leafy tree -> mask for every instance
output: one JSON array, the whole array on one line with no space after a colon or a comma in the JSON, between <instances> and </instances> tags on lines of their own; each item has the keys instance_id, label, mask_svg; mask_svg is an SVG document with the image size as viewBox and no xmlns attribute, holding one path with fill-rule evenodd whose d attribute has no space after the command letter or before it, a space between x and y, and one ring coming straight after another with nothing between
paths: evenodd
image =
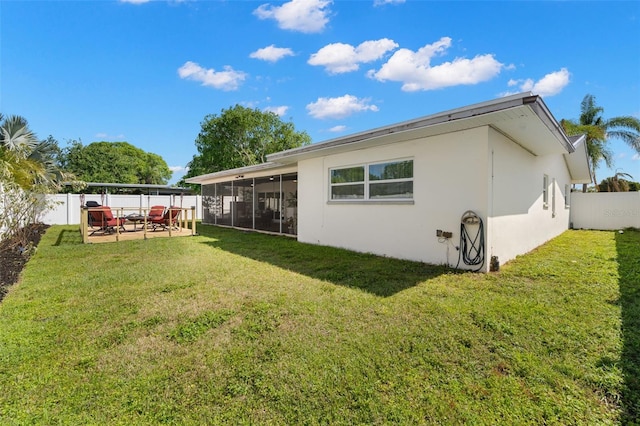
<instances>
[{"instance_id":1,"label":"leafy tree","mask_svg":"<svg viewBox=\"0 0 640 426\"><path fill-rule=\"evenodd\" d=\"M596 170L600 162L604 161L609 168L613 166L613 157L608 145L609 138L619 138L628 144L640 154L640 120L631 116L623 116L606 119L601 116L605 109L597 105L593 95L587 94L582 101L579 121L571 120L561 120L561 124L567 134L572 135L586 134L587 149L590 160L590 165L593 177L593 182L597 183ZM586 191L586 185L583 185L583 191Z\"/></svg>"},{"instance_id":2,"label":"leafy tree","mask_svg":"<svg viewBox=\"0 0 640 426\"><path fill-rule=\"evenodd\" d=\"M266 161L267 154L311 144L311 137L305 132L297 132L291 122L284 122L274 113L261 111L237 105L228 109L223 109L220 115L211 114L206 116L201 124L201 130L195 142L198 153L193 158L189 165L189 171L184 178L245 166L259 164Z\"/></svg>"},{"instance_id":3,"label":"leafy tree","mask_svg":"<svg viewBox=\"0 0 640 426\"><path fill-rule=\"evenodd\" d=\"M78 177L87 182L123 183L130 184L166 184L172 173L163 158L156 154L146 152L126 142L94 142L86 146L80 141L73 140L64 148L60 158L61 166L70 171L74 172Z\"/></svg>"}]
</instances>

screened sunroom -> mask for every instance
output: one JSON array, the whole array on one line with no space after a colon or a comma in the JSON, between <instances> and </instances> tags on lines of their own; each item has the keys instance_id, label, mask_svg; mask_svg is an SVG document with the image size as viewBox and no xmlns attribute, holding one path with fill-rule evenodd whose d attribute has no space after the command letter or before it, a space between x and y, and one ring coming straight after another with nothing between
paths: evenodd
<instances>
[{"instance_id":1,"label":"screened sunroom","mask_svg":"<svg viewBox=\"0 0 640 426\"><path fill-rule=\"evenodd\" d=\"M253 166L201 176L197 178L188 179L188 183L201 183L203 213L202 218L203 223L275 233L297 235L297 171L293 169L270 168L262 166Z\"/></svg>"}]
</instances>

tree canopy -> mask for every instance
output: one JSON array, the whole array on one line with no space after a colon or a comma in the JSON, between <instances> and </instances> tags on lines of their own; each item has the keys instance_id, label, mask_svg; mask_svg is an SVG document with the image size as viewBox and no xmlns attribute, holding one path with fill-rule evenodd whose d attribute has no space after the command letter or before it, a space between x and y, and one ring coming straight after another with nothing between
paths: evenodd
<instances>
[{"instance_id":1,"label":"tree canopy","mask_svg":"<svg viewBox=\"0 0 640 426\"><path fill-rule=\"evenodd\" d=\"M79 141L71 141L69 145L61 151L59 162L64 169L74 173L80 179L87 182L121 183L130 184L166 184L171 177L172 173L164 160L159 155L147 152L126 142L94 142L86 146Z\"/></svg>"},{"instance_id":2,"label":"tree canopy","mask_svg":"<svg viewBox=\"0 0 640 426\"><path fill-rule=\"evenodd\" d=\"M627 173L617 172L614 176L603 179L602 181L598 186L598 192L615 192L640 191L640 183L629 180L633 178L633 176Z\"/></svg>"},{"instance_id":3,"label":"tree canopy","mask_svg":"<svg viewBox=\"0 0 640 426\"><path fill-rule=\"evenodd\" d=\"M596 170L600 162L604 161L608 167L613 167L613 156L608 145L609 138L619 138L640 153L640 119L630 116L622 116L606 119L602 117L604 109L596 104L595 96L587 94L581 103L581 113L578 121L567 119L561 120L561 124L568 135L586 134L587 151L590 159L593 182L597 183Z\"/></svg>"},{"instance_id":4,"label":"tree canopy","mask_svg":"<svg viewBox=\"0 0 640 426\"><path fill-rule=\"evenodd\" d=\"M189 171L184 178L245 166L259 164L266 161L267 154L311 144L311 137L305 132L297 132L291 122L283 122L276 114L236 105L231 108L222 110L220 115L211 114L206 116L201 124L201 130L195 142L198 154L194 155L192 160L189 164Z\"/></svg>"}]
</instances>

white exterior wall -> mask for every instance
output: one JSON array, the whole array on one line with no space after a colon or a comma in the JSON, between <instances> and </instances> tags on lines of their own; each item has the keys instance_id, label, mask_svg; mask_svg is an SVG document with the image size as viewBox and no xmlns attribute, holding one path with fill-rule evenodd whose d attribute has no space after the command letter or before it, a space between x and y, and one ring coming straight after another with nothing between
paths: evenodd
<instances>
[{"instance_id":1,"label":"white exterior wall","mask_svg":"<svg viewBox=\"0 0 640 426\"><path fill-rule=\"evenodd\" d=\"M490 186L489 207L489 216L487 230L487 261L492 256L497 256L501 264L531 250L568 229L570 209L565 208L565 184L570 184L570 176L562 154L542 156L535 156L522 148L500 133L490 129L490 164L492 169ZM543 177L546 173L549 178L548 208L543 207ZM552 206L555 193L555 214Z\"/></svg>"},{"instance_id":2,"label":"white exterior wall","mask_svg":"<svg viewBox=\"0 0 640 426\"><path fill-rule=\"evenodd\" d=\"M459 256L454 246L459 245L460 218L465 211L473 210L482 217L487 215L488 182L488 128L484 127L432 137L300 161L298 165L298 206L299 210L298 241L341 247L357 251L431 263L456 265ZM414 162L414 201L410 204L375 202L329 202L329 168L408 158L412 158ZM437 229L453 232L453 239L440 243L435 233Z\"/></svg>"},{"instance_id":3,"label":"white exterior wall","mask_svg":"<svg viewBox=\"0 0 640 426\"><path fill-rule=\"evenodd\" d=\"M571 221L575 229L617 230L627 228L640 228L640 192L614 192L586 193L576 192L571 194L571 200L572 208Z\"/></svg>"},{"instance_id":4,"label":"white exterior wall","mask_svg":"<svg viewBox=\"0 0 640 426\"><path fill-rule=\"evenodd\" d=\"M353 250L430 263L457 266L459 253L455 247L460 245L460 219L465 211L472 210L484 220L486 242L484 271L488 271L491 256L496 256L503 263L531 250L568 229L570 210L565 207L565 184L570 184L570 176L562 154L535 156L489 126L464 131L301 161L298 165L299 207L298 240L303 242L341 247ZM329 202L329 169L406 158L414 159L414 199L412 204L373 202ZM543 177L546 173L549 178L548 208L543 207ZM444 241L436 237L436 229L452 232L454 237ZM477 266L467 266L460 262L459 268L477 269ZM469 228L473 238L477 228Z\"/></svg>"}]
</instances>

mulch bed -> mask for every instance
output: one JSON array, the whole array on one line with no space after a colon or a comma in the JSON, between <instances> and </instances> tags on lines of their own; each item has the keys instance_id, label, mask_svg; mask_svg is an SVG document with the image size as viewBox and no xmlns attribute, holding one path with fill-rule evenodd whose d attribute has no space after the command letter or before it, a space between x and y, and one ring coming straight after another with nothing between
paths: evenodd
<instances>
[{"instance_id":1,"label":"mulch bed","mask_svg":"<svg viewBox=\"0 0 640 426\"><path fill-rule=\"evenodd\" d=\"M7 293L9 286L17 282L24 267L34 250L24 250L21 243L15 238L13 239L8 238L0 241L0 302ZM27 238L27 243L36 248L42 236L48 227L48 225L39 223L30 225L23 231Z\"/></svg>"}]
</instances>

